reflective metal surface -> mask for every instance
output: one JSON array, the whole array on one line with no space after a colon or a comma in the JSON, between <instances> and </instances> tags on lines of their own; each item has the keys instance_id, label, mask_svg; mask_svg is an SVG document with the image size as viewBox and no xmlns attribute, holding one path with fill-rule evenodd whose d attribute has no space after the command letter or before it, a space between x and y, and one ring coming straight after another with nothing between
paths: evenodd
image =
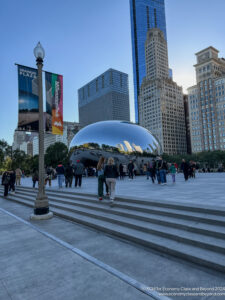
<instances>
[{"instance_id":1,"label":"reflective metal surface","mask_svg":"<svg viewBox=\"0 0 225 300\"><path fill-rule=\"evenodd\" d=\"M102 121L87 126L80 130L74 137L70 144L71 158L73 162L77 159L82 160L87 165L98 161L99 157L102 155L106 157L112 156L117 162L126 163L130 160L140 160L161 154L161 146L154 136L146 129L136 124L124 121Z\"/></svg>"}]
</instances>

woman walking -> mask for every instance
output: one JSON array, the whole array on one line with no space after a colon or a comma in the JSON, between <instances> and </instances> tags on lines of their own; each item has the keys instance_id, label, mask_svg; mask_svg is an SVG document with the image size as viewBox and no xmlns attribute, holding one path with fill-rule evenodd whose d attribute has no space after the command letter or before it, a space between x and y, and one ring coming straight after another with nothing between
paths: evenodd
<instances>
[{"instance_id":1,"label":"woman walking","mask_svg":"<svg viewBox=\"0 0 225 300\"><path fill-rule=\"evenodd\" d=\"M102 156L101 156L97 165L98 182L98 195L100 202L103 198L103 189L104 183L106 184L105 178L104 173L104 166L105 158ZM106 193L108 193L108 186L106 185Z\"/></svg>"},{"instance_id":2,"label":"woman walking","mask_svg":"<svg viewBox=\"0 0 225 300\"><path fill-rule=\"evenodd\" d=\"M116 167L114 163L114 159L111 157L110 157L104 171L104 174L106 178L106 182L108 186L109 190L110 201L110 205L113 206L115 197L115 192L116 178L118 178L118 172Z\"/></svg>"}]
</instances>

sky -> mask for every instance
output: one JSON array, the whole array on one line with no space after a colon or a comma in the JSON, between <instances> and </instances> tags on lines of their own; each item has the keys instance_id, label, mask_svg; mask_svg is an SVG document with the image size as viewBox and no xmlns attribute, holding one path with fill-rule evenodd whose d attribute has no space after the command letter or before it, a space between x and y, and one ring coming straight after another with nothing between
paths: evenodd
<instances>
[{"instance_id":1,"label":"sky","mask_svg":"<svg viewBox=\"0 0 225 300\"><path fill-rule=\"evenodd\" d=\"M0 56L1 60L0 67L1 108L0 113L0 139L4 139L12 145L14 131L17 127L18 117L18 88L16 63L27 66L36 67L33 50L39 40L45 49L44 70L64 75L64 121L78 121L78 101L77 90L94 78L110 68L116 69L129 74L129 84L131 121L134 121L134 104L131 37L129 0L33 0L0 0ZM173 70L173 78L186 92L186 88L195 84L195 72L193 66L196 62L195 53L209 46L213 46L220 51L219 56L225 58L225 41L224 37L225 21L224 15L225 7L225 0L165 0L166 10L167 33L169 57L169 65Z\"/></svg>"}]
</instances>

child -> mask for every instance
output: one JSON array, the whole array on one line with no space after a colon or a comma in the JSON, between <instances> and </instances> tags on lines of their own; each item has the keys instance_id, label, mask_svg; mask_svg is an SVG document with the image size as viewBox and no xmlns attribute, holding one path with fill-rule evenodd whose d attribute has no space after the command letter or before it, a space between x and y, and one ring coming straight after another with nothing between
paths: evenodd
<instances>
[{"instance_id":1,"label":"child","mask_svg":"<svg viewBox=\"0 0 225 300\"><path fill-rule=\"evenodd\" d=\"M174 163L172 163L169 169L169 170L171 174L173 183L175 184L175 178L176 172L176 168Z\"/></svg>"}]
</instances>

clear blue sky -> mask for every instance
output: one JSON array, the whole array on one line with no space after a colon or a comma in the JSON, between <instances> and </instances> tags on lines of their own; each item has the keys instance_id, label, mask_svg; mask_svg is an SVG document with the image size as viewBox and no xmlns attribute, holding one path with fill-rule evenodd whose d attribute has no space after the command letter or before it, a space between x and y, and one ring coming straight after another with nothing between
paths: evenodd
<instances>
[{"instance_id":1,"label":"clear blue sky","mask_svg":"<svg viewBox=\"0 0 225 300\"><path fill-rule=\"evenodd\" d=\"M18 114L18 94L17 69L14 63L35 67L35 59L33 53L33 49L40 40L45 49L46 53L43 69L64 75L64 120L71 121L78 121L78 104L77 89L110 67L129 73L130 93L131 119L134 120L134 115L132 61L130 23L129 0L38 0L1 0L0 19L0 56L1 60L0 67L1 106L0 113L0 137L12 143L14 130L17 126ZM225 23L224 13L225 9L225 0L165 0L169 57L169 65L173 69L174 79L178 84L183 86L184 90L195 83L195 75L193 66L196 52L211 45L220 50L220 56L225 56L225 41L224 37Z\"/></svg>"}]
</instances>

